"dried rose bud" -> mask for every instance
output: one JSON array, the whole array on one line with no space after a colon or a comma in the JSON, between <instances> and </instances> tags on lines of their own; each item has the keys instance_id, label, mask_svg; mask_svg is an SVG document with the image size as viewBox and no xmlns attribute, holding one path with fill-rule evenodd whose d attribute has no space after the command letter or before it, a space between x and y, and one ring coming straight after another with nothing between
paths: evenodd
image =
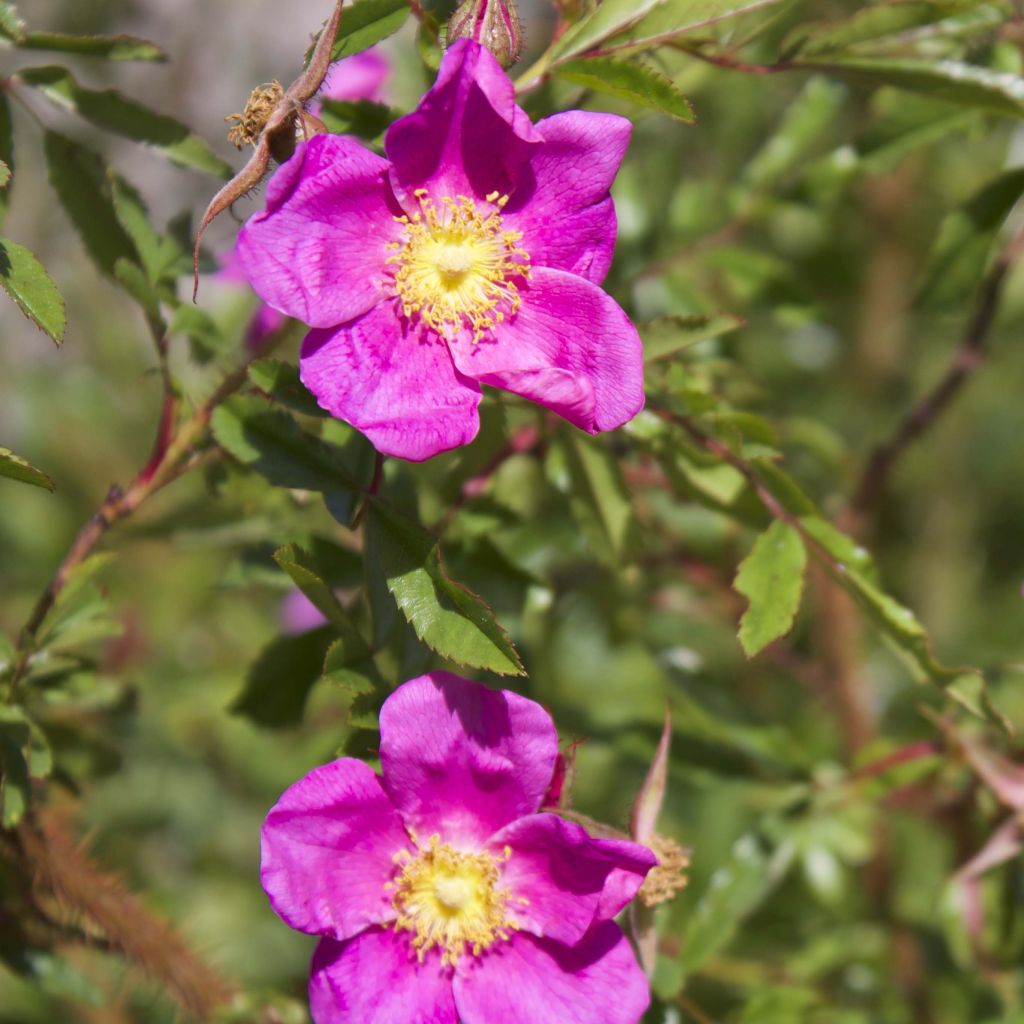
<instances>
[{"instance_id":1,"label":"dried rose bud","mask_svg":"<svg viewBox=\"0 0 1024 1024\"><path fill-rule=\"evenodd\" d=\"M472 39L490 51L504 68L508 68L519 59L522 46L522 35L521 24L515 0L465 0L454 12L448 24L447 42L450 47L458 39Z\"/></svg>"}]
</instances>

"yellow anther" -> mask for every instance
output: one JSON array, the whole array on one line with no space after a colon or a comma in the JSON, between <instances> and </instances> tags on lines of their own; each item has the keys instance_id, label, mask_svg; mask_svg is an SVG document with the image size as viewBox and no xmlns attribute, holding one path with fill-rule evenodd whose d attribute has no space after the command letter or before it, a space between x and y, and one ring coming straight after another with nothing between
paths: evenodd
<instances>
[{"instance_id":1,"label":"yellow anther","mask_svg":"<svg viewBox=\"0 0 1024 1024\"><path fill-rule=\"evenodd\" d=\"M386 888L393 893L392 904L397 913L395 931L412 931L411 945L420 963L435 948L441 952L441 965L453 965L468 952L478 956L496 942L507 940L519 926L507 913L510 903L517 902L508 891L499 887L501 864L509 854L499 859L485 852L469 853L457 851L434 834L426 848L412 854L400 850L393 859L402 867L401 873Z\"/></svg>"},{"instance_id":2,"label":"yellow anther","mask_svg":"<svg viewBox=\"0 0 1024 1024\"><path fill-rule=\"evenodd\" d=\"M517 282L529 277L529 255L519 244L523 234L503 229L500 211L509 199L492 191L485 200L499 209L484 213L478 210L473 200L467 196L443 197L436 205L424 188L413 191L421 209L412 215L395 218L405 227L404 238L388 247L397 251L386 260L395 266L395 288L405 317L418 319L435 332L449 339L467 327L476 342L489 330L516 313L521 303Z\"/></svg>"}]
</instances>

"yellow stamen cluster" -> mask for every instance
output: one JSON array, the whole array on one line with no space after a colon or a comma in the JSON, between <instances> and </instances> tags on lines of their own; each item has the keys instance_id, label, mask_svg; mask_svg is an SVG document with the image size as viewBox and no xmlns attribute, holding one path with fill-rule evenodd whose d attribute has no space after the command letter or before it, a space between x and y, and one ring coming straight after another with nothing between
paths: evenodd
<instances>
[{"instance_id":1,"label":"yellow stamen cluster","mask_svg":"<svg viewBox=\"0 0 1024 1024\"><path fill-rule=\"evenodd\" d=\"M386 262L396 265L395 286L405 317L415 317L435 332L448 339L466 327L472 329L474 342L518 310L521 300L514 278L528 278L530 255L518 245L523 233L502 229L501 211L509 200L495 191L486 197L490 212L480 212L471 198L462 195L442 198L439 208L423 188L415 192L421 211L396 219L405 226L405 239L388 246L396 251Z\"/></svg>"},{"instance_id":2,"label":"yellow stamen cluster","mask_svg":"<svg viewBox=\"0 0 1024 1024\"><path fill-rule=\"evenodd\" d=\"M506 913L512 898L507 890L498 887L501 860L485 852L469 853L457 851L434 834L427 847L413 854L403 850L394 856L402 872L388 887L394 891L392 903L398 915L394 927L412 932L411 944L420 963L431 949L440 949L442 965L453 965L467 951L477 956L496 942L507 940L519 926ZM512 852L506 849L505 860Z\"/></svg>"}]
</instances>

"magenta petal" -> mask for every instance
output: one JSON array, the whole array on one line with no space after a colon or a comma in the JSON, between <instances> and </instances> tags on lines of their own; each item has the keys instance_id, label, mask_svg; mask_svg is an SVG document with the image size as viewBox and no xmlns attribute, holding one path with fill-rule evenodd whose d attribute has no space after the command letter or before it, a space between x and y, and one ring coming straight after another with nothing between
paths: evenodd
<instances>
[{"instance_id":1,"label":"magenta petal","mask_svg":"<svg viewBox=\"0 0 1024 1024\"><path fill-rule=\"evenodd\" d=\"M545 141L533 150L503 216L504 227L523 232L522 245L530 254L533 265L568 271L600 284L611 265L617 225L609 190L628 146L632 126L627 119L611 114L571 111L542 120L536 127Z\"/></svg>"},{"instance_id":2,"label":"magenta petal","mask_svg":"<svg viewBox=\"0 0 1024 1024\"><path fill-rule=\"evenodd\" d=\"M393 219L397 210L387 182L387 162L349 138L324 134L298 146L294 155L279 168L268 184L266 210L251 217L240 234L237 246L238 258L255 291L272 307L316 327L329 327L358 317L387 295L391 275L385 273L389 243L398 237L402 227Z\"/></svg>"},{"instance_id":3,"label":"magenta petal","mask_svg":"<svg viewBox=\"0 0 1024 1024\"><path fill-rule=\"evenodd\" d=\"M348 101L367 100L380 103L384 98L384 85L391 69L389 60L378 50L367 50L333 63L330 67L319 93L319 97Z\"/></svg>"},{"instance_id":4,"label":"magenta petal","mask_svg":"<svg viewBox=\"0 0 1024 1024\"><path fill-rule=\"evenodd\" d=\"M498 856L507 848L511 853L502 871L502 887L526 901L514 907L515 916L521 927L535 934L569 944L577 943L595 920L610 876L621 874L635 878L637 889L647 872L658 861L649 850L633 842L592 838L582 827L552 814L537 814L514 821L491 838L487 847ZM616 882L616 895L622 895L623 887ZM618 913L628 898L613 910Z\"/></svg>"},{"instance_id":5,"label":"magenta petal","mask_svg":"<svg viewBox=\"0 0 1024 1024\"><path fill-rule=\"evenodd\" d=\"M647 982L625 937L614 923L606 922L595 927L580 944L570 947L522 933L515 935L511 941L492 948L465 973L457 973L454 980L455 999L461 1024L638 1024L650 1001Z\"/></svg>"},{"instance_id":6,"label":"magenta petal","mask_svg":"<svg viewBox=\"0 0 1024 1024\"><path fill-rule=\"evenodd\" d=\"M510 194L531 148L541 139L525 114L515 103L514 86L491 54L473 41L460 39L445 54L435 83L414 112L394 122L387 132L385 148L392 163L391 180L393 188L410 213L417 207L410 193L425 186L436 199L461 195L476 198L495 192Z\"/></svg>"},{"instance_id":7,"label":"magenta petal","mask_svg":"<svg viewBox=\"0 0 1024 1024\"><path fill-rule=\"evenodd\" d=\"M466 331L450 343L456 367L468 378L513 392L543 405L590 433L617 428L632 418L643 406L643 359L640 338L623 310L600 288L584 279L562 271L534 267L528 287L522 291L522 305L514 317L475 343Z\"/></svg>"},{"instance_id":8,"label":"magenta petal","mask_svg":"<svg viewBox=\"0 0 1024 1024\"><path fill-rule=\"evenodd\" d=\"M371 929L342 944L326 938L318 944L313 956L309 986L310 1009L314 1024L458 1024L452 988L451 971L440 967L440 956L428 957L423 964L418 963L409 946L408 939L389 931Z\"/></svg>"},{"instance_id":9,"label":"magenta petal","mask_svg":"<svg viewBox=\"0 0 1024 1024\"><path fill-rule=\"evenodd\" d=\"M517 818L537 811L552 776L557 750L557 733L550 717L539 704L508 691L495 691L446 672L435 672L407 682L386 700L380 712L380 754L385 786L408 827L416 832L422 843L434 834L457 846L476 848L497 830Z\"/></svg>"},{"instance_id":10,"label":"magenta petal","mask_svg":"<svg viewBox=\"0 0 1024 1024\"><path fill-rule=\"evenodd\" d=\"M362 431L380 452L413 461L420 461L473 440L479 428L477 409L481 396L479 386L456 372L446 343L424 331L410 330L398 317L393 301L381 303L360 318L331 330L314 330L308 334L301 349L300 378L324 409Z\"/></svg>"},{"instance_id":11,"label":"magenta petal","mask_svg":"<svg viewBox=\"0 0 1024 1024\"><path fill-rule=\"evenodd\" d=\"M344 938L395 916L385 886L395 873L394 854L409 847L408 837L379 780L368 766L355 759L341 759L317 768L288 788L270 811L262 829L261 881L275 912L292 927L304 932Z\"/></svg>"}]
</instances>

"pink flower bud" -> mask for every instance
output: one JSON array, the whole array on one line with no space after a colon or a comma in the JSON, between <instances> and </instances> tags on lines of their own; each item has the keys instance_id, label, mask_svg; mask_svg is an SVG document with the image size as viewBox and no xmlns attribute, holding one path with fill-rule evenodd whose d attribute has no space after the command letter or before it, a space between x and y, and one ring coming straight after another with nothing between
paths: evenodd
<instances>
[{"instance_id":1,"label":"pink flower bud","mask_svg":"<svg viewBox=\"0 0 1024 1024\"><path fill-rule=\"evenodd\" d=\"M452 15L448 25L447 42L450 47L458 39L472 39L490 51L504 68L508 68L518 60L522 47L522 35L521 24L515 0L465 0Z\"/></svg>"}]
</instances>

